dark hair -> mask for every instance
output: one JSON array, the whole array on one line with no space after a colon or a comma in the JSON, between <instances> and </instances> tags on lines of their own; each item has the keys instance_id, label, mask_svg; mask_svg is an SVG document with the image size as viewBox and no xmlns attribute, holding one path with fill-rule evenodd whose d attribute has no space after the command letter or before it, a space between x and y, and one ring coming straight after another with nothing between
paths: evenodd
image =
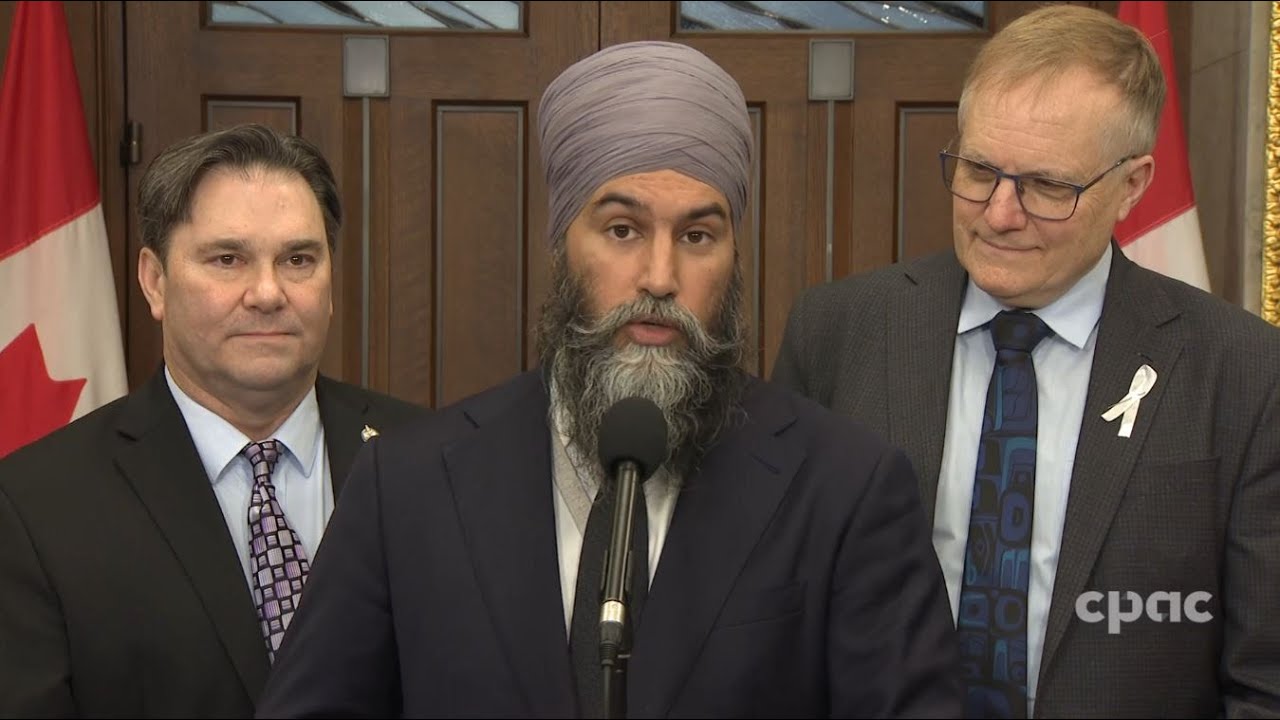
<instances>
[{"instance_id":1,"label":"dark hair","mask_svg":"<svg viewBox=\"0 0 1280 720\"><path fill-rule=\"evenodd\" d=\"M335 251L342 218L341 204L334 176L326 159L312 143L298 136L283 134L260 124L246 124L219 131L193 136L169 146L152 161L140 182L138 212L143 246L152 249L164 262L173 226L190 220L193 193L205 176L214 169L230 169L246 173L255 169L261 169L298 173L311 188L324 215L327 240L331 251Z\"/></svg>"}]
</instances>

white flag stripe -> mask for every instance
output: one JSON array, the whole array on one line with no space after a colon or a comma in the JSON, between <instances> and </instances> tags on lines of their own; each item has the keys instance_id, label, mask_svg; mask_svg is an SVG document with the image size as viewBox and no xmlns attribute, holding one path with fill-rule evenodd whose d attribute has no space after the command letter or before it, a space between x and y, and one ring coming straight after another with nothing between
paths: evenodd
<instances>
[{"instance_id":1,"label":"white flag stripe","mask_svg":"<svg viewBox=\"0 0 1280 720\"><path fill-rule=\"evenodd\" d=\"M0 262L0 285L4 308L0 315L0 349L8 345L27 326L34 322L49 374L55 380L88 378L72 418L76 418L127 393L127 385L115 288L101 204Z\"/></svg>"},{"instance_id":2,"label":"white flag stripe","mask_svg":"<svg viewBox=\"0 0 1280 720\"><path fill-rule=\"evenodd\" d=\"M1204 290L1209 290L1209 282L1201 238L1197 208L1193 207L1148 231L1122 247L1126 256L1144 267L1155 269L1165 275L1175 278Z\"/></svg>"}]
</instances>

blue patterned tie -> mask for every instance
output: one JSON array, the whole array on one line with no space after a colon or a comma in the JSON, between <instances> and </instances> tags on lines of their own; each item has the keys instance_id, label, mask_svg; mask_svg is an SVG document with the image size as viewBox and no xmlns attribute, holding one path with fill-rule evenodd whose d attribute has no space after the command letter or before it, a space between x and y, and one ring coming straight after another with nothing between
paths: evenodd
<instances>
[{"instance_id":1,"label":"blue patterned tie","mask_svg":"<svg viewBox=\"0 0 1280 720\"><path fill-rule=\"evenodd\" d=\"M1034 314L1008 311L999 313L989 325L997 356L989 386L979 446L958 617L962 659L967 689L965 716L969 718L1026 718L1027 708L1027 600L1030 575L1038 410L1036 382L1031 350L1053 331Z\"/></svg>"}]
</instances>

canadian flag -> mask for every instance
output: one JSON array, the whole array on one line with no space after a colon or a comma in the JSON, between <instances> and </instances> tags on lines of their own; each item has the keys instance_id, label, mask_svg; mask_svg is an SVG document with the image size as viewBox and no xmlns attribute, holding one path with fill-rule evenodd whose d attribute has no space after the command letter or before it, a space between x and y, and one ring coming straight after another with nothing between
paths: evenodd
<instances>
[{"instance_id":1,"label":"canadian flag","mask_svg":"<svg viewBox=\"0 0 1280 720\"><path fill-rule=\"evenodd\" d=\"M18 2L0 92L0 458L127 392L120 326L106 230L63 8L61 2Z\"/></svg>"},{"instance_id":2,"label":"canadian flag","mask_svg":"<svg viewBox=\"0 0 1280 720\"><path fill-rule=\"evenodd\" d=\"M1115 231L1116 238L1126 255L1140 265L1208 291L1210 287L1187 155L1187 147L1182 123L1165 2L1121 0L1117 12L1120 20L1142 31L1152 43L1159 58L1166 81L1167 93L1154 152L1155 166L1154 178L1144 197Z\"/></svg>"}]
</instances>

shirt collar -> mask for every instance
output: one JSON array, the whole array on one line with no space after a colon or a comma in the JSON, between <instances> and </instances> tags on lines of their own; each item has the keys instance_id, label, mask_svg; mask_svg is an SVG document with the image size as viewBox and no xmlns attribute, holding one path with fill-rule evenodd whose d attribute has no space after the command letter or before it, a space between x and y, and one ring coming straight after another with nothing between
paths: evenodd
<instances>
[{"instance_id":1,"label":"shirt collar","mask_svg":"<svg viewBox=\"0 0 1280 720\"><path fill-rule=\"evenodd\" d=\"M193 441L210 481L216 484L229 464L237 457L251 440L226 420L197 402L180 389L167 366L164 371L169 388L188 426ZM298 406L271 437L284 446L283 457L292 457L305 476L310 476L314 462L316 446L319 441L320 420L314 385Z\"/></svg>"},{"instance_id":2,"label":"shirt collar","mask_svg":"<svg viewBox=\"0 0 1280 720\"><path fill-rule=\"evenodd\" d=\"M1034 311L1058 336L1078 349L1083 349L1101 314L1112 258L1112 245L1108 243L1106 250L1094 266L1063 295L1052 303ZM1012 309L983 290L969 277L957 328L957 334L964 334L985 325L999 312Z\"/></svg>"}]
</instances>

